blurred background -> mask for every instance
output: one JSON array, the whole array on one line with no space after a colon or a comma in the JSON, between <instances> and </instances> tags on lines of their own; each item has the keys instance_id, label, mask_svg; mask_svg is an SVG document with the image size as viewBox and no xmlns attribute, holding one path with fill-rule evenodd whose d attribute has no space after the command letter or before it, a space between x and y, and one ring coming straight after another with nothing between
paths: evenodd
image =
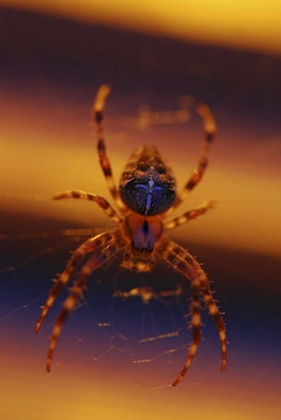
<instances>
[{"instance_id":1,"label":"blurred background","mask_svg":"<svg viewBox=\"0 0 281 420\"><path fill-rule=\"evenodd\" d=\"M0 104L1 114L0 161L0 283L0 359L2 363L0 407L1 419L39 419L80 418L164 419L169 418L252 419L277 418L281 411L280 397L281 233L281 84L281 13L279 2L173 1L143 1L137 5L129 1L75 2L0 0ZM112 203L97 158L95 132L91 119L91 109L96 92L102 83L110 83L112 90L106 105L106 129L108 150L117 183L129 155L137 146L155 144L173 169L181 188L197 163L203 136L202 123L194 111L194 103L207 102L217 121L218 131L204 180L177 211L178 215L210 198L218 200L218 207L208 215L168 233L170 237L185 247L202 262L215 290L227 326L228 364L225 372L220 372L220 350L216 331L206 310L203 314L203 338L193 365L178 387L170 387L183 365L190 340L187 316L190 296L188 282L161 262L152 273L136 275L120 270L118 260L93 274L85 297L66 323L56 350L51 374L45 372L45 359L54 320L68 291L64 291L49 314L39 335L34 334L34 327L56 273L62 271L71 251L86 239L81 229L92 227L97 232L112 228L111 221L92 203L78 201L52 202L52 196L61 190L82 189L105 196ZM122 299L116 292L151 286L158 297L144 304L141 297ZM160 292L180 289L184 292L178 297L162 297Z\"/></svg>"}]
</instances>

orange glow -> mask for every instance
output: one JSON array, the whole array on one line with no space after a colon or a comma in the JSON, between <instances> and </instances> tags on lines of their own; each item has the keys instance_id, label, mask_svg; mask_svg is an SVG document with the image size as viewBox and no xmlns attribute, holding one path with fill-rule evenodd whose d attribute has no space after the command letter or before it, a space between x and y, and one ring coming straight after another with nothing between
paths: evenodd
<instances>
[{"instance_id":1,"label":"orange glow","mask_svg":"<svg viewBox=\"0 0 281 420\"><path fill-rule=\"evenodd\" d=\"M52 196L61 191L77 188L100 194L110 199L99 165L94 142L91 138L91 127L72 115L73 109L66 103L57 103L58 109L63 109L68 118L61 118L56 125L48 123L52 117L52 113L43 103L39 106L26 98L22 104L15 91L13 99L2 97L3 109L2 140L0 162L2 173L0 184L1 203L4 208L18 210L51 218L59 218L74 222L80 227L108 226L110 222L104 213L92 203L72 201L59 203L52 200ZM270 161L267 168L263 162L262 171L255 170L261 166L260 149L273 141L269 139L257 147L248 138L243 147L243 156L239 155L235 138L228 138L227 144L215 145L211 155L211 165L199 187L176 213L180 214L189 208L194 207L209 199L215 198L220 202L217 208L198 220L169 232L170 236L178 236L185 240L193 240L206 243L231 246L280 255L280 232L277 228L280 224L281 205L280 194L280 172L272 174L270 170ZM200 148L200 142L197 147L197 153L186 161L185 152L190 156L189 144L183 145L179 144L171 150L168 139L162 137L161 144L157 143L157 136L147 133L145 142L157 145L164 156L169 156L169 162L174 169L179 185L183 184L187 177L187 163L190 172L195 164ZM117 183L129 155L140 144L133 144L124 132L122 145L117 141L109 141L109 151ZM16 108L22 109L15 125L11 122ZM115 127L109 120L108 137L115 136L110 130ZM90 104L82 107L90 116ZM200 138L201 131L199 125L196 137ZM115 119L117 114L111 114L108 119ZM182 128L187 132L188 139L188 124ZM77 133L76 142L71 130ZM125 118L120 110L119 119ZM30 128L24 127L27 120Z\"/></svg>"},{"instance_id":2,"label":"orange glow","mask_svg":"<svg viewBox=\"0 0 281 420\"><path fill-rule=\"evenodd\" d=\"M253 420L262 419L266 409L269 418L278 418L279 394L277 387L271 386L271 394L267 395L256 389L245 377L234 371L221 373L212 371L207 373L196 364L196 378L204 378L204 382L196 382L191 372L188 380L175 389L165 385L154 389L147 384L149 374L151 383L160 382L163 378L163 365L158 367L154 365L148 370L142 369L137 372L129 361L123 368L119 367L113 371L104 362L102 368L96 368L93 362L87 365L65 363L50 374L46 373L42 367L42 354L39 347L35 347L33 342L33 355L39 348L39 356L31 357L14 350L12 355L0 354L2 365L2 375L6 382L0 385L1 399L0 417L9 419L24 418L44 419L51 418L55 420L67 418L72 420L78 417L86 420L96 417L103 419L109 419L128 420L132 418L139 420L146 418L148 412L155 418L167 419L176 418L183 419L187 417L202 420L206 418L225 420ZM259 404L260 398L265 405L260 408ZM261 387L262 374L257 381ZM201 401L204 394L204 405ZM114 362L118 361L114 355Z\"/></svg>"},{"instance_id":3,"label":"orange glow","mask_svg":"<svg viewBox=\"0 0 281 420\"><path fill-rule=\"evenodd\" d=\"M2 0L0 4L54 14L70 18L134 30L162 35L180 39L241 48L269 52L281 53L281 33L280 29L281 23L280 2L273 0L267 1L263 0L257 1L252 0L229 2L221 0L208 0L194 1L176 0L172 2L168 0L145 0L136 3L129 0L116 1L112 0L105 0L97 3L90 0L82 0L78 2L71 0L58 1L52 0Z\"/></svg>"}]
</instances>

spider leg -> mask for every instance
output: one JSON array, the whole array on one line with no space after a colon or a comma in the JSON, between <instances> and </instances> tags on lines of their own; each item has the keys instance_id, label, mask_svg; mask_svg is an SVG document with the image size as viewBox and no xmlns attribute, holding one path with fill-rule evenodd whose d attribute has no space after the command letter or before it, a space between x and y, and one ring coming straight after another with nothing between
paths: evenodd
<instances>
[{"instance_id":1,"label":"spider leg","mask_svg":"<svg viewBox=\"0 0 281 420\"><path fill-rule=\"evenodd\" d=\"M192 280L191 285L191 307L190 311L191 317L192 341L186 360L182 369L179 375L172 385L174 386L178 385L185 375L194 358L198 348L201 338L201 325L200 302L200 282L197 278L196 280Z\"/></svg>"},{"instance_id":2,"label":"spider leg","mask_svg":"<svg viewBox=\"0 0 281 420\"><path fill-rule=\"evenodd\" d=\"M189 279L191 280L192 290L192 317L193 341L183 368L177 379L174 381L173 386L175 386L181 381L187 370L196 352L200 339L200 309L198 295L201 292L211 315L218 330L221 344L222 359L221 370L224 370L226 366L226 339L225 326L217 306L212 296L212 293L209 286L208 278L198 262L183 248L165 237L163 237L158 246L157 251L159 255L179 272Z\"/></svg>"},{"instance_id":3,"label":"spider leg","mask_svg":"<svg viewBox=\"0 0 281 420\"><path fill-rule=\"evenodd\" d=\"M172 229L178 226L196 218L201 215L204 214L211 209L215 209L216 203L213 199L204 203L193 209L186 212L180 216L173 219L167 222L164 222L164 230L167 230Z\"/></svg>"},{"instance_id":4,"label":"spider leg","mask_svg":"<svg viewBox=\"0 0 281 420\"><path fill-rule=\"evenodd\" d=\"M93 107L93 117L96 123L97 134L98 140L97 146L99 157L100 164L104 175L106 180L107 185L111 194L122 214L126 214L126 208L119 195L118 189L117 189L112 172L110 161L107 155L106 151L106 147L104 139L104 109L105 101L107 97L110 92L110 87L107 85L102 85L99 89L97 95L96 100Z\"/></svg>"},{"instance_id":5,"label":"spider leg","mask_svg":"<svg viewBox=\"0 0 281 420\"><path fill-rule=\"evenodd\" d=\"M118 232L117 230L109 232L105 232L87 240L74 251L72 256L65 269L63 272L55 282L55 284L50 291L46 302L42 309L42 311L35 328L35 332L38 333L42 323L44 319L48 313L58 295L63 289L68 282L72 274L78 265L82 260L87 253L91 252L95 252L95 254L100 251L101 248L107 245L112 243L117 236Z\"/></svg>"},{"instance_id":6,"label":"spider leg","mask_svg":"<svg viewBox=\"0 0 281 420\"><path fill-rule=\"evenodd\" d=\"M68 296L63 305L63 307L56 320L53 330L51 338L47 358L46 365L46 369L49 373L51 368L51 363L56 345L58 339L62 329L63 325L71 311L73 310L77 301L82 295L83 291L86 287L87 282L92 272L98 268L104 263L110 259L115 254L126 246L127 243L120 234L118 239L112 243L106 246L101 252L97 253L82 267L77 280L74 284Z\"/></svg>"},{"instance_id":7,"label":"spider leg","mask_svg":"<svg viewBox=\"0 0 281 420\"><path fill-rule=\"evenodd\" d=\"M213 116L210 110L207 105L203 104L199 104L197 107L197 111L203 120L204 128L205 135L203 143L202 151L196 168L193 172L182 190L179 194L173 206L170 208L169 213L180 205L185 199L188 195L199 182L202 178L204 174L208 164L208 157L210 145L213 143L216 130L216 124Z\"/></svg>"},{"instance_id":8,"label":"spider leg","mask_svg":"<svg viewBox=\"0 0 281 420\"><path fill-rule=\"evenodd\" d=\"M221 371L225 370L227 357L226 350L226 333L225 324L223 320L216 304L212 296L212 292L210 289L209 281L204 271L201 270L200 278L201 284L201 291L205 302L210 314L211 315L216 326L218 330L221 346L222 359L221 364Z\"/></svg>"},{"instance_id":9,"label":"spider leg","mask_svg":"<svg viewBox=\"0 0 281 420\"><path fill-rule=\"evenodd\" d=\"M192 294L191 309L191 316L192 336L193 336L191 345L189 349L187 357L182 370L172 385L175 386L182 380L188 369L196 353L201 337L201 333L200 329L201 325L200 304L200 280L197 274L194 269L190 266L182 262L174 251L178 246L171 241L167 239L164 244L164 246L159 247L158 252L162 258L174 267L178 271L179 271L191 280L191 290Z\"/></svg>"},{"instance_id":10,"label":"spider leg","mask_svg":"<svg viewBox=\"0 0 281 420\"><path fill-rule=\"evenodd\" d=\"M101 209L109 216L112 221L118 224L119 224L123 221L122 220L106 199L100 196L87 192L79 190L69 190L71 191L66 191L62 193L57 194L52 198L55 200L65 199L66 198L83 199L87 200L92 201L98 204Z\"/></svg>"}]
</instances>

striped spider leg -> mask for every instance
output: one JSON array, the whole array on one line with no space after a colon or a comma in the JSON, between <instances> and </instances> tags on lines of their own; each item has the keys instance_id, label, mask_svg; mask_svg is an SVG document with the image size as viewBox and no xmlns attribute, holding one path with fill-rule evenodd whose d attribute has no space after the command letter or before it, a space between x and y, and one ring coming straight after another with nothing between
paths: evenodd
<instances>
[{"instance_id":1,"label":"striped spider leg","mask_svg":"<svg viewBox=\"0 0 281 420\"><path fill-rule=\"evenodd\" d=\"M86 254L91 253L98 253L105 247L113 242L116 235L115 231L111 232L105 232L89 239L76 249L62 274L58 278L54 280L55 284L51 290L45 304L42 309L42 311L35 328L35 332L38 333L43 321L53 304L56 298L66 285L74 271L83 259ZM121 219L107 201L102 197L89 193L84 192L82 191L74 190L72 191L68 191L54 196L55 201L56 200L68 198L84 199L96 202L115 223L120 224Z\"/></svg>"},{"instance_id":2,"label":"striped spider leg","mask_svg":"<svg viewBox=\"0 0 281 420\"><path fill-rule=\"evenodd\" d=\"M197 107L197 112L201 117L203 121L205 134L203 142L201 154L196 168L193 172L180 193L178 195L172 207L169 209L168 213L172 212L176 208L183 202L201 180L205 172L208 165L208 156L210 147L214 140L215 135L216 131L216 124L213 116L209 108L206 104L201 103Z\"/></svg>"},{"instance_id":3,"label":"striped spider leg","mask_svg":"<svg viewBox=\"0 0 281 420\"><path fill-rule=\"evenodd\" d=\"M225 325L223 321L218 308L212 296L212 293L209 286L209 281L205 273L198 262L183 248L172 241L165 237L162 237L157 248L157 253L177 271L183 275L191 281L192 302L191 303L191 324L193 332L193 339L185 362L182 370L172 385L175 386L183 379L196 353L201 337L201 333L200 329L201 325L200 306L200 295L202 294L205 302L210 314L211 315L218 330L221 344L222 359L221 370L224 370L226 366L226 342Z\"/></svg>"},{"instance_id":4,"label":"striped spider leg","mask_svg":"<svg viewBox=\"0 0 281 420\"><path fill-rule=\"evenodd\" d=\"M126 244L126 241L120 231L116 230L113 235L115 240L107 245L99 253L95 253L85 265L81 269L79 273L78 278L75 282L68 296L63 305L63 307L58 316L55 322L52 334L47 357L46 370L50 372L53 353L58 339L62 329L63 324L71 311L73 310L79 298L83 297L83 290L86 289L87 282L91 274L104 263L113 257L116 253L124 248Z\"/></svg>"},{"instance_id":5,"label":"striped spider leg","mask_svg":"<svg viewBox=\"0 0 281 420\"><path fill-rule=\"evenodd\" d=\"M93 114L97 131L97 147L100 164L108 187L121 216L116 212L105 198L94 194L78 190L67 191L56 195L54 199L59 200L67 198L82 199L96 203L117 226L116 230L102 233L87 240L75 250L66 267L51 289L34 331L38 332L43 321L58 295L67 284L76 269L77 279L72 286L54 325L47 357L47 371L50 371L53 355L63 324L81 296L90 276L94 271L120 251L124 251L121 266L129 270L137 272L146 272L152 270L156 260L156 255L160 256L178 272L190 280L192 297L191 310L191 322L193 339L183 369L172 385L177 385L185 375L196 353L201 338L200 294L202 296L219 332L222 355L222 371L226 364L226 343L225 326L210 290L208 278L196 260L183 248L168 239L163 233L175 227L188 222L204 214L215 206L215 201L208 201L197 207L192 209L173 219L167 221L167 215L180 205L201 179L207 167L209 147L213 140L216 129L215 121L208 107L202 103L196 108L203 120L205 131L203 150L197 166L181 192L177 195L176 180L171 169L164 162L158 150L153 146L143 146L133 152L122 174L118 189L115 183L104 139L104 118L103 111L106 98L110 90L108 86L104 85L99 89L93 109ZM146 304L152 297L158 297L171 292L163 292L156 296L151 287L133 289L127 293L119 291L115 295L124 297L140 296ZM89 260L83 265L85 254L90 254Z\"/></svg>"},{"instance_id":6,"label":"striped spider leg","mask_svg":"<svg viewBox=\"0 0 281 420\"><path fill-rule=\"evenodd\" d=\"M92 110L93 118L96 124L97 136L97 148L99 157L99 161L109 190L121 214L127 214L128 210L121 199L113 175L110 162L106 152L106 147L104 137L104 109L105 101L111 89L108 85L102 85L98 91L95 103Z\"/></svg>"},{"instance_id":7,"label":"striped spider leg","mask_svg":"<svg viewBox=\"0 0 281 420\"><path fill-rule=\"evenodd\" d=\"M82 294L83 290L86 286L86 281L90 274L105 262L109 260L113 255L125 246L127 240L123 237L121 229L102 233L95 236L87 240L75 250L65 269L58 279L54 280L55 284L51 290L35 327L35 332L38 333L45 318L56 299L59 294L67 284L76 268L83 260L86 254L93 253L88 263L82 267L79 277L73 287L69 296L65 302L62 310L56 320L51 339L46 365L47 371L50 371L52 357L62 326L68 315L74 307L77 301ZM57 195L53 198L56 200L67 198L85 199L91 201L96 202L118 226L122 220L111 206L103 197L77 190L72 190Z\"/></svg>"}]
</instances>

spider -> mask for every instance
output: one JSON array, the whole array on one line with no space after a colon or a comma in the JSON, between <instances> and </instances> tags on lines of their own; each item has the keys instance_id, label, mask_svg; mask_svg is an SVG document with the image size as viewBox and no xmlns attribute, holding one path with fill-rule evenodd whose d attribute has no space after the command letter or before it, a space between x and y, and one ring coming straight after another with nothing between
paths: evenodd
<instances>
[{"instance_id":1,"label":"spider","mask_svg":"<svg viewBox=\"0 0 281 420\"><path fill-rule=\"evenodd\" d=\"M88 239L74 251L70 260L50 291L34 331L38 333L43 321L58 295L70 280L72 274L87 254L92 254L78 272L78 276L71 289L55 322L49 345L46 364L46 370L50 372L53 354L64 323L85 289L89 278L93 272L119 252L123 250L123 260L121 264L124 268L137 272L146 272L151 270L155 263L156 255L160 257L191 282L191 314L192 342L182 369L172 385L176 386L184 377L197 351L201 336L200 296L201 294L218 330L222 354L221 371L226 368L226 339L225 326L218 308L213 298L208 279L200 264L185 249L169 239L164 232L198 217L214 207L214 201L209 201L166 222L166 216L180 205L202 178L208 163L208 152L216 131L216 125L211 112L205 104L198 105L197 110L203 121L205 133L202 152L197 165L181 192L177 194L176 181L171 169L165 164L155 146L144 146L137 149L131 156L121 177L119 188L117 188L113 177L104 139L104 109L105 101L110 91L110 86L102 85L98 91L93 108L93 117L96 123L97 137L97 147L100 164L110 192L122 217L117 213L105 198L91 193L78 190L67 191L54 196L55 200L70 198L89 200L97 204L117 226L117 228L97 235Z\"/></svg>"}]
</instances>

